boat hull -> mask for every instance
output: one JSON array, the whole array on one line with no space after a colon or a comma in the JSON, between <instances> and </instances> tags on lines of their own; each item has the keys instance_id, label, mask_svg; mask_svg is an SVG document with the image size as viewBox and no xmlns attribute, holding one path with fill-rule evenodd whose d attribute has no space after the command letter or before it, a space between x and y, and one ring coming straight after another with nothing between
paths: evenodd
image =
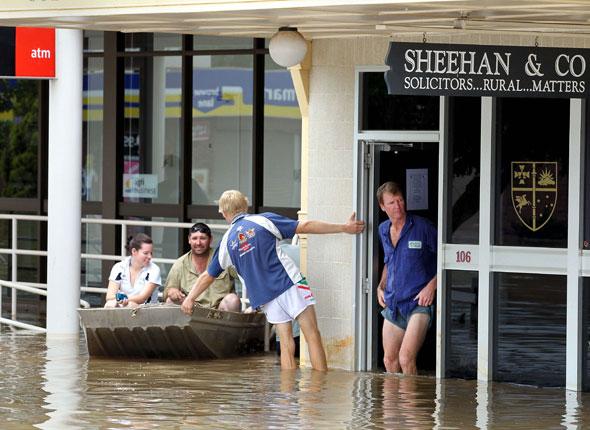
<instances>
[{"instance_id":1,"label":"boat hull","mask_svg":"<svg viewBox=\"0 0 590 430\"><path fill-rule=\"evenodd\" d=\"M221 311L215 309L196 307L192 316L188 316L181 312L179 305L146 305L136 309L121 308L107 309L79 309L81 324L84 329L89 356L116 357L133 357L167 359L202 359L225 358L260 351L264 349L265 317L263 313L241 313Z\"/></svg>"}]
</instances>

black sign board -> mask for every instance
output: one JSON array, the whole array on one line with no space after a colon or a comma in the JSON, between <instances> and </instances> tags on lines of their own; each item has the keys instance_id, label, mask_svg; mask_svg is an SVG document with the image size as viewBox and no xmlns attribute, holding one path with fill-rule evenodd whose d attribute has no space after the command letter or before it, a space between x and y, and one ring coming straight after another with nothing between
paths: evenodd
<instances>
[{"instance_id":1,"label":"black sign board","mask_svg":"<svg viewBox=\"0 0 590 430\"><path fill-rule=\"evenodd\" d=\"M585 98L590 94L590 49L475 45L415 43L391 42L385 62L391 68L384 74L389 94L404 95L492 96L572 98Z\"/></svg>"}]
</instances>

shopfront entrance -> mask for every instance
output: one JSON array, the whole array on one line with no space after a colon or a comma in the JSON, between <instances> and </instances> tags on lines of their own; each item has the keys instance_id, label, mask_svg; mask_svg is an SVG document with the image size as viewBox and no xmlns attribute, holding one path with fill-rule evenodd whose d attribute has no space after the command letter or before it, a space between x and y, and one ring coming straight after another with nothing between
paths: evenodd
<instances>
[{"instance_id":1,"label":"shopfront entrance","mask_svg":"<svg viewBox=\"0 0 590 430\"><path fill-rule=\"evenodd\" d=\"M384 181L393 180L401 184L412 212L430 219L437 226L439 239L437 321L423 348L418 363L420 374L435 370L438 377L458 377L580 389L588 387L588 344L590 297L583 288L589 272L588 255L582 238L588 236L583 226L585 189L588 156L584 148L588 139L583 124L587 122L586 101L562 98L406 96L390 96L383 90L383 69L371 68L357 72L358 115L356 133L357 166L356 207L361 216L368 221L367 234L360 245L357 272L360 287L356 299L356 367L360 370L383 370L381 340L382 320L375 292L384 261L377 233L378 224L384 219L375 198L376 188Z\"/></svg>"},{"instance_id":2,"label":"shopfront entrance","mask_svg":"<svg viewBox=\"0 0 590 430\"><path fill-rule=\"evenodd\" d=\"M361 217L368 222L367 234L361 246L363 250L362 263L359 268L365 288L358 298L362 303L362 322L358 321L363 338L357 345L357 368L364 370L383 370L382 326L383 322L376 296L376 290L383 268L383 251L378 236L378 225L387 218L379 207L375 194L378 187L386 181L398 182L405 194L407 211L426 218L437 225L439 193L439 137L438 126L439 98L416 98L403 97L393 101L387 99L381 72L364 71L359 74L359 85L365 97L360 114L363 129L357 133L356 147L358 151L359 173L358 194ZM434 373L436 360L436 322L430 329L418 360L418 366L421 371ZM425 123L431 130L419 130Z\"/></svg>"},{"instance_id":3,"label":"shopfront entrance","mask_svg":"<svg viewBox=\"0 0 590 430\"><path fill-rule=\"evenodd\" d=\"M436 225L438 213L438 142L395 142L396 136L392 136L390 141L381 140L377 141L366 140L359 142L363 148L365 168L370 172L368 176L366 198L367 214L366 219L371 227L367 256L367 260L371 269L367 275L370 285L377 286L383 269L384 254L378 236L378 225L388 218L380 209L375 194L378 187L385 182L390 181L398 183L404 191L407 211L428 219ZM383 322L376 296L376 288L372 289L372 310L368 309L367 322L371 324L372 335L368 345L371 357L370 368L383 370L382 326ZM418 366L420 370L433 372L435 368L436 336L436 322L430 328L424 345L418 358Z\"/></svg>"}]
</instances>

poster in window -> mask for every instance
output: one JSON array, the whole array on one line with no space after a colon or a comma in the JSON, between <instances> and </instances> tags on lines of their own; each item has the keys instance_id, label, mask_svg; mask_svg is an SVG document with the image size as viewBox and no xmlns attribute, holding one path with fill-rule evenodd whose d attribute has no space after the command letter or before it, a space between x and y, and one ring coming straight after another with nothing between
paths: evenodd
<instances>
[{"instance_id":1,"label":"poster in window","mask_svg":"<svg viewBox=\"0 0 590 430\"><path fill-rule=\"evenodd\" d=\"M406 169L406 210L428 210L428 169L424 168L419 169Z\"/></svg>"}]
</instances>

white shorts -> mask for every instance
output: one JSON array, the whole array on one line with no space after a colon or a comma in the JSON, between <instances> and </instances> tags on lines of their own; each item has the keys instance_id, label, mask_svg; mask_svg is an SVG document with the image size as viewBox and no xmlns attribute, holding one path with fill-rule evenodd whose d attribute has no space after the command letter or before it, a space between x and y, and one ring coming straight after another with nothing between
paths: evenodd
<instances>
[{"instance_id":1,"label":"white shorts","mask_svg":"<svg viewBox=\"0 0 590 430\"><path fill-rule=\"evenodd\" d=\"M305 280L293 286L276 298L260 307L265 314L268 321L273 324L279 324L295 320L308 306L315 304L315 299Z\"/></svg>"}]
</instances>

